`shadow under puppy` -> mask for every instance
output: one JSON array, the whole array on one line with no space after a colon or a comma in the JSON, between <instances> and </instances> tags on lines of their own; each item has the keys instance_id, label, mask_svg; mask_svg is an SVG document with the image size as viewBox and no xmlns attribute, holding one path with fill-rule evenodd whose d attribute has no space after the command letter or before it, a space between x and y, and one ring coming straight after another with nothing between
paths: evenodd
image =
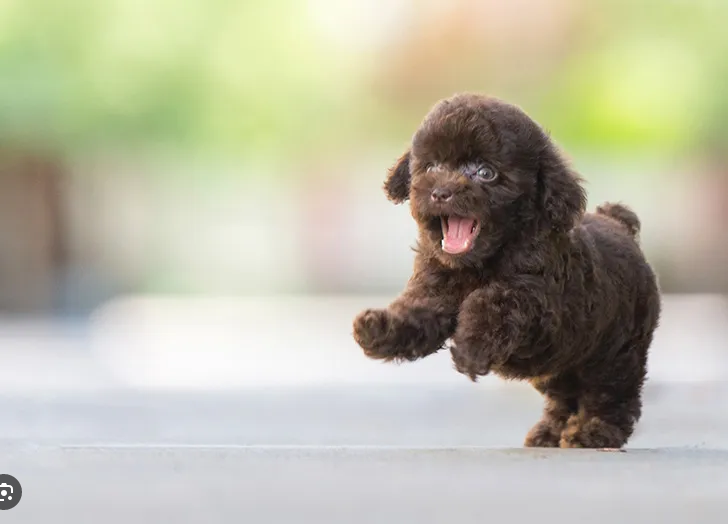
<instances>
[{"instance_id":1,"label":"shadow under puppy","mask_svg":"<svg viewBox=\"0 0 728 524\"><path fill-rule=\"evenodd\" d=\"M543 416L526 437L525 446L619 448L626 444L641 414L648 351L662 308L657 279L636 241L641 222L631 210L619 204L603 204L593 213L585 213L586 197L581 181L543 130L519 108L496 99L474 94L459 94L437 103L414 134L410 148L390 171L383 187L389 199L398 204L408 200L419 231L413 272L404 290L386 309L367 309L354 319L353 336L368 357L390 361L411 361L435 353L449 341L455 369L474 380L491 372L505 378L527 380L546 398Z\"/></svg>"}]
</instances>

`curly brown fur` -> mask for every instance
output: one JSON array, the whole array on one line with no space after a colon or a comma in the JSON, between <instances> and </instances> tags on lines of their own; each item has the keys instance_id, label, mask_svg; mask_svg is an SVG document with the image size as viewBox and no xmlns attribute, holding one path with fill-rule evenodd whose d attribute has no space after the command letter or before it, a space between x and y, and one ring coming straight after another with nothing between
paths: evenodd
<instances>
[{"instance_id":1,"label":"curly brown fur","mask_svg":"<svg viewBox=\"0 0 728 524\"><path fill-rule=\"evenodd\" d=\"M474 380L491 372L508 379L528 380L545 398L543 416L526 437L525 446L608 448L624 447L641 415L641 393L646 374L647 354L662 309L657 281L638 244L639 218L621 204L604 204L594 213L585 213L586 199L580 178L567 163L546 133L519 108L494 98L464 93L439 102L427 115L412 139L411 146L390 170L383 189L395 204L409 200L411 213L419 228L413 273L402 294L385 309L368 309L354 319L353 335L368 357L390 361L412 361L444 348L448 340L455 369Z\"/></svg>"}]
</instances>

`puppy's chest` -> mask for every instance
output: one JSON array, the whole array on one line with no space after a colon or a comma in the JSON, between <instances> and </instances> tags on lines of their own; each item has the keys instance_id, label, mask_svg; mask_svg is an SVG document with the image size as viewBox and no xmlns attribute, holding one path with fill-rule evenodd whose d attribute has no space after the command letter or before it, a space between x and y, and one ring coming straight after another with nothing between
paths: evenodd
<instances>
[{"instance_id":1,"label":"puppy's chest","mask_svg":"<svg viewBox=\"0 0 728 524\"><path fill-rule=\"evenodd\" d=\"M469 273L452 274L444 283L441 289L446 290L446 294L450 296L451 298L461 302L465 300L472 292L487 286L493 281L491 276L485 276L481 274Z\"/></svg>"},{"instance_id":2,"label":"puppy's chest","mask_svg":"<svg viewBox=\"0 0 728 524\"><path fill-rule=\"evenodd\" d=\"M486 273L482 273L476 276L471 276L470 278L459 283L457 287L462 297L465 298L472 293L477 290L485 288L513 289L514 290L536 285L540 288L545 283L545 279L542 275L538 275L504 272L499 272L491 271Z\"/></svg>"}]
</instances>

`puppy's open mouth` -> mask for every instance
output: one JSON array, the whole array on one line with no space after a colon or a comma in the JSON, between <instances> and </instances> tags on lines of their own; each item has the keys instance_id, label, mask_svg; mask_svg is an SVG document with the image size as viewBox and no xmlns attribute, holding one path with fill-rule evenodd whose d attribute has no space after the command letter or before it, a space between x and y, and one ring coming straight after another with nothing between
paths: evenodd
<instances>
[{"instance_id":1,"label":"puppy's open mouth","mask_svg":"<svg viewBox=\"0 0 728 524\"><path fill-rule=\"evenodd\" d=\"M450 254L463 254L471 249L480 230L480 224L476 219L467 217L447 216L440 216L443 236L442 245L442 250Z\"/></svg>"}]
</instances>

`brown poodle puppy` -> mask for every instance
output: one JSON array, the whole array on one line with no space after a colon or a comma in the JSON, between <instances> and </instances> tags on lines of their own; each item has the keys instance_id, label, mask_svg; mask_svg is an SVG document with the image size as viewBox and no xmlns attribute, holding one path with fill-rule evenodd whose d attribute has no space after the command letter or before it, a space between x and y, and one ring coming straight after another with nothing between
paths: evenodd
<instances>
[{"instance_id":1,"label":"brown poodle puppy","mask_svg":"<svg viewBox=\"0 0 728 524\"><path fill-rule=\"evenodd\" d=\"M491 372L507 379L528 380L546 399L542 418L526 436L525 446L558 447L619 448L625 445L640 417L648 351L662 308L657 280L637 241L641 221L630 209L618 204L604 204L593 214L585 213L586 197L579 177L569 166L547 134L520 109L497 99L473 94L460 94L439 102L426 117L412 139L411 147L390 170L383 189L395 204L410 199L411 213L419 229L413 273L403 293L385 309L366 309L354 320L354 338L368 357L390 361L409 361L431 355L451 340L450 352L456 369L474 380Z\"/></svg>"}]
</instances>

